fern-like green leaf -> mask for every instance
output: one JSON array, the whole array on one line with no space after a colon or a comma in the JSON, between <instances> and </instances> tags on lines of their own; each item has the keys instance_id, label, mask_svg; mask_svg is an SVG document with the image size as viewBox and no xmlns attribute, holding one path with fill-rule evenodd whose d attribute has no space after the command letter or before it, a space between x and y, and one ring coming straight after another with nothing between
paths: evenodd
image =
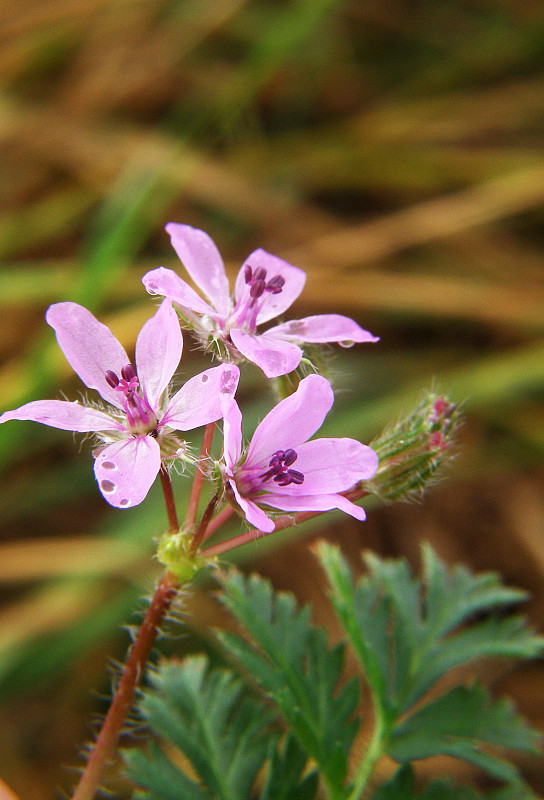
<instances>
[{"instance_id":1,"label":"fern-like green leaf","mask_svg":"<svg viewBox=\"0 0 544 800\"><path fill-rule=\"evenodd\" d=\"M407 762L440 754L454 756L475 764L504 782L516 783L519 779L518 770L511 764L481 749L483 744L535 752L539 736L514 711L510 703L505 700L493 701L483 687L475 685L470 687L458 686L421 708L395 727L389 740L388 753L399 762Z\"/></svg>"},{"instance_id":2,"label":"fern-like green leaf","mask_svg":"<svg viewBox=\"0 0 544 800\"><path fill-rule=\"evenodd\" d=\"M353 647L364 668L382 718L390 722L410 709L440 677L453 667L482 656L534 657L542 652L544 640L533 634L521 617L492 615L494 611L502 611L526 598L524 592L503 586L495 573L474 575L462 567L446 568L429 547L424 549L425 576L423 583L413 577L406 560L383 560L373 555L366 555L369 572L355 585L348 565L337 547L322 543L319 548L320 558L331 584L333 605Z\"/></svg>"},{"instance_id":3,"label":"fern-like green leaf","mask_svg":"<svg viewBox=\"0 0 544 800\"><path fill-rule=\"evenodd\" d=\"M184 663L170 662L165 664L153 675L153 689L146 692L140 705L141 713L153 732L185 755L198 777L197 782L181 772L155 744L146 753L138 750L127 751L125 755L130 774L137 783L151 793L143 797L164 800L236 800L249 798L256 775L270 751L270 725L271 717L255 699L247 695L240 680L227 670L209 670L206 657L190 657Z\"/></svg>"},{"instance_id":4,"label":"fern-like green leaf","mask_svg":"<svg viewBox=\"0 0 544 800\"><path fill-rule=\"evenodd\" d=\"M238 660L276 705L303 747L315 760L328 787L330 797L341 798L347 793L344 784L347 773L348 755L357 727L353 715L358 701L358 687L355 680L339 687L343 664L343 646L328 648L325 632L310 625L308 608L298 609L293 596L285 593L274 594L270 583L256 576L246 578L234 571L224 578L222 600L248 633L250 640L228 633L219 634L227 650Z\"/></svg>"}]
</instances>

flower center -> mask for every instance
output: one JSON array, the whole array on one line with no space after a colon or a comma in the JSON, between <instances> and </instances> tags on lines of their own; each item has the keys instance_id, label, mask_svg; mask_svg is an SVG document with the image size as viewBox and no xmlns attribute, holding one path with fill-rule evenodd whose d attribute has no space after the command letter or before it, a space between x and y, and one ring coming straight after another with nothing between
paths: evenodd
<instances>
[{"instance_id":1,"label":"flower center","mask_svg":"<svg viewBox=\"0 0 544 800\"><path fill-rule=\"evenodd\" d=\"M297 460L298 455L294 449L290 448L284 451L280 450L275 452L272 456L269 463L269 469L260 476L263 483L271 479L280 486L287 486L291 484L300 485L304 482L304 474L289 467Z\"/></svg>"},{"instance_id":2,"label":"flower center","mask_svg":"<svg viewBox=\"0 0 544 800\"><path fill-rule=\"evenodd\" d=\"M138 434L149 433L156 428L158 420L153 410L146 399L139 390L140 386L136 371L132 365L128 364L121 369L121 377L111 370L105 371L105 381L120 394L120 401L126 414L128 426L132 433Z\"/></svg>"},{"instance_id":3,"label":"flower center","mask_svg":"<svg viewBox=\"0 0 544 800\"><path fill-rule=\"evenodd\" d=\"M267 294L278 294L282 292L286 279L278 273L268 280L266 268L260 267L253 269L249 264L244 267L244 276L246 288L240 297L227 323L228 331L232 327L243 327L250 333L255 333L257 326L257 317L265 302Z\"/></svg>"}]
</instances>

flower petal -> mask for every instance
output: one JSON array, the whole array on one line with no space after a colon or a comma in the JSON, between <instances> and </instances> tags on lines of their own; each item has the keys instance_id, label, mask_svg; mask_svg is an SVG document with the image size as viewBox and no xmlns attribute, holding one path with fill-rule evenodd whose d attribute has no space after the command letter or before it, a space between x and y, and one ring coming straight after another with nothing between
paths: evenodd
<instances>
[{"instance_id":1,"label":"flower petal","mask_svg":"<svg viewBox=\"0 0 544 800\"><path fill-rule=\"evenodd\" d=\"M46 321L55 331L58 342L68 362L84 383L90 388L96 389L103 398L118 408L122 408L118 398L118 393L106 381L105 374L108 369L120 375L120 370L130 362L124 349L106 325L98 321L90 311L78 304L71 302L61 302L50 306L46 313Z\"/></svg>"},{"instance_id":2,"label":"flower petal","mask_svg":"<svg viewBox=\"0 0 544 800\"><path fill-rule=\"evenodd\" d=\"M231 305L229 285L221 256L214 242L204 231L185 225L174 223L168 223L165 228L171 238L172 245L193 281L204 293L221 314L228 315Z\"/></svg>"},{"instance_id":3,"label":"flower petal","mask_svg":"<svg viewBox=\"0 0 544 800\"><path fill-rule=\"evenodd\" d=\"M303 496L289 496L286 494L267 494L259 497L259 502L281 510L298 512L299 511L328 511L336 508L341 510L362 521L366 518L365 510L360 506L356 505L345 497L339 494Z\"/></svg>"},{"instance_id":4,"label":"flower petal","mask_svg":"<svg viewBox=\"0 0 544 800\"><path fill-rule=\"evenodd\" d=\"M345 316L336 314L328 314L324 315L316 315L296 320L292 320L267 330L267 335L296 342L321 343L337 342L348 343L374 342L379 341L379 337L375 337L369 332L363 329L353 320Z\"/></svg>"},{"instance_id":5,"label":"flower petal","mask_svg":"<svg viewBox=\"0 0 544 800\"><path fill-rule=\"evenodd\" d=\"M160 397L168 385L179 363L181 357L183 342L178 318L169 299L165 299L161 304L153 317L144 324L137 338L135 350L135 356L137 373L151 407L156 410Z\"/></svg>"},{"instance_id":6,"label":"flower petal","mask_svg":"<svg viewBox=\"0 0 544 800\"><path fill-rule=\"evenodd\" d=\"M116 430L125 430L125 426L106 413L90 407L83 406L76 402L71 402L56 400L40 400L30 402L14 410L6 412L0 416L0 423L6 422L10 420L25 420L38 422L60 429L81 432Z\"/></svg>"},{"instance_id":7,"label":"flower petal","mask_svg":"<svg viewBox=\"0 0 544 800\"><path fill-rule=\"evenodd\" d=\"M275 526L274 522L253 502L241 496L234 481L229 481L235 497L247 520L251 525L264 532L270 533L274 530Z\"/></svg>"},{"instance_id":8,"label":"flower petal","mask_svg":"<svg viewBox=\"0 0 544 800\"><path fill-rule=\"evenodd\" d=\"M223 365L206 370L187 381L181 389L174 395L166 412L160 423L166 426L183 431L190 430L220 419L223 413L222 397L226 395L234 395L238 384L239 376L239 369L234 365L223 364Z\"/></svg>"},{"instance_id":9,"label":"flower petal","mask_svg":"<svg viewBox=\"0 0 544 800\"><path fill-rule=\"evenodd\" d=\"M118 508L129 508L142 502L146 496L158 473L161 465L160 447L155 439L150 436L140 436L119 441L105 447L96 458L94 466L95 476L102 494L109 504Z\"/></svg>"},{"instance_id":10,"label":"flower petal","mask_svg":"<svg viewBox=\"0 0 544 800\"><path fill-rule=\"evenodd\" d=\"M267 281L278 275L284 278L285 282L281 292L274 294L267 292L266 297L257 317L257 324L261 324L282 314L299 296L304 286L306 279L306 273L302 270L275 256L261 249L257 249L245 260L238 274L235 285L235 296L236 302L246 292L245 273L245 267L250 266L253 271L258 268L266 269Z\"/></svg>"},{"instance_id":11,"label":"flower petal","mask_svg":"<svg viewBox=\"0 0 544 800\"><path fill-rule=\"evenodd\" d=\"M297 449L297 459L292 467L305 475L303 484L286 486L284 490L287 494L306 495L331 494L344 491L355 485L358 481L371 478L375 473L378 466L378 458L375 452L369 447L353 439L347 438L321 438L301 444ZM280 486L274 493L284 494Z\"/></svg>"},{"instance_id":12,"label":"flower petal","mask_svg":"<svg viewBox=\"0 0 544 800\"><path fill-rule=\"evenodd\" d=\"M224 451L225 464L230 473L237 463L240 457L242 448L242 416L237 403L231 395L223 395L222 405L223 427Z\"/></svg>"},{"instance_id":13,"label":"flower petal","mask_svg":"<svg viewBox=\"0 0 544 800\"><path fill-rule=\"evenodd\" d=\"M231 340L242 355L248 360L259 366L268 378L274 378L288 373L297 368L302 356L302 352L298 346L289 342L274 339L265 335L251 335L239 329L232 329L230 332Z\"/></svg>"},{"instance_id":14,"label":"flower petal","mask_svg":"<svg viewBox=\"0 0 544 800\"><path fill-rule=\"evenodd\" d=\"M169 298L183 309L202 314L215 314L214 309L205 301L184 281L173 271L164 267L160 267L146 273L143 277L142 281L146 289L150 294L161 295Z\"/></svg>"},{"instance_id":15,"label":"flower petal","mask_svg":"<svg viewBox=\"0 0 544 800\"><path fill-rule=\"evenodd\" d=\"M322 424L334 401L334 397L331 385L326 379L318 375L310 375L302 380L294 393L276 405L258 425L250 444L245 466L250 468L257 467L263 462L267 462L275 451L297 447L315 433Z\"/></svg>"}]
</instances>

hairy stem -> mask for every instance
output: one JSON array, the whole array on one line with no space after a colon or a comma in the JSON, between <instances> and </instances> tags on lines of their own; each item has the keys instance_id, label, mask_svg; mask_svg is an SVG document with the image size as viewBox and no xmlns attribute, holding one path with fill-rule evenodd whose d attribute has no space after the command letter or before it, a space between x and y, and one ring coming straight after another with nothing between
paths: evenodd
<instances>
[{"instance_id":1,"label":"hairy stem","mask_svg":"<svg viewBox=\"0 0 544 800\"><path fill-rule=\"evenodd\" d=\"M227 505L209 522L201 541L205 541L214 533L231 517L234 512L232 505Z\"/></svg>"},{"instance_id":2,"label":"hairy stem","mask_svg":"<svg viewBox=\"0 0 544 800\"><path fill-rule=\"evenodd\" d=\"M179 586L178 580L172 573L166 572L161 578L130 651L113 699L88 761L71 800L93 800L99 787L108 764L113 759L121 730L132 705L135 689L141 678L157 635L158 630L170 608Z\"/></svg>"},{"instance_id":3,"label":"hairy stem","mask_svg":"<svg viewBox=\"0 0 544 800\"><path fill-rule=\"evenodd\" d=\"M200 455L190 494L184 528L188 531L194 524L196 519L201 492L205 475L204 468L205 462L211 449L215 428L215 421L206 425L204 432Z\"/></svg>"},{"instance_id":4,"label":"hairy stem","mask_svg":"<svg viewBox=\"0 0 544 800\"><path fill-rule=\"evenodd\" d=\"M205 510L196 532L191 542L190 551L191 553L195 553L198 549L203 539L217 505L219 499L219 495L215 493Z\"/></svg>"}]
</instances>

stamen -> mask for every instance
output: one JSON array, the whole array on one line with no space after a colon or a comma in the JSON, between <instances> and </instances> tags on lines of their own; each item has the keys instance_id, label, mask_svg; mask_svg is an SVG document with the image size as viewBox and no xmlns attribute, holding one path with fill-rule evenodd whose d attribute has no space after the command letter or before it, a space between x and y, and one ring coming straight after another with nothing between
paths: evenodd
<instances>
[{"instance_id":1,"label":"stamen","mask_svg":"<svg viewBox=\"0 0 544 800\"><path fill-rule=\"evenodd\" d=\"M121 371L122 378L128 382L137 377L136 372L133 366L129 362L129 364L123 367Z\"/></svg>"},{"instance_id":2,"label":"stamen","mask_svg":"<svg viewBox=\"0 0 544 800\"><path fill-rule=\"evenodd\" d=\"M285 278L280 275L276 275L268 282L266 286L266 290L273 294L277 294L281 293L285 283Z\"/></svg>"},{"instance_id":3,"label":"stamen","mask_svg":"<svg viewBox=\"0 0 544 800\"><path fill-rule=\"evenodd\" d=\"M119 384L119 379L115 372L109 370L105 371L105 379L110 387L115 389Z\"/></svg>"},{"instance_id":4,"label":"stamen","mask_svg":"<svg viewBox=\"0 0 544 800\"><path fill-rule=\"evenodd\" d=\"M250 265L246 265L244 269L244 276L246 284L250 284L251 283L252 275L252 269Z\"/></svg>"},{"instance_id":5,"label":"stamen","mask_svg":"<svg viewBox=\"0 0 544 800\"><path fill-rule=\"evenodd\" d=\"M287 486L291 484L300 485L304 482L304 474L300 471L288 468L297 460L298 455L294 449L289 448L285 451L279 450L274 453L269 462L269 469L264 473L260 477L263 483L272 478L279 486Z\"/></svg>"}]
</instances>

